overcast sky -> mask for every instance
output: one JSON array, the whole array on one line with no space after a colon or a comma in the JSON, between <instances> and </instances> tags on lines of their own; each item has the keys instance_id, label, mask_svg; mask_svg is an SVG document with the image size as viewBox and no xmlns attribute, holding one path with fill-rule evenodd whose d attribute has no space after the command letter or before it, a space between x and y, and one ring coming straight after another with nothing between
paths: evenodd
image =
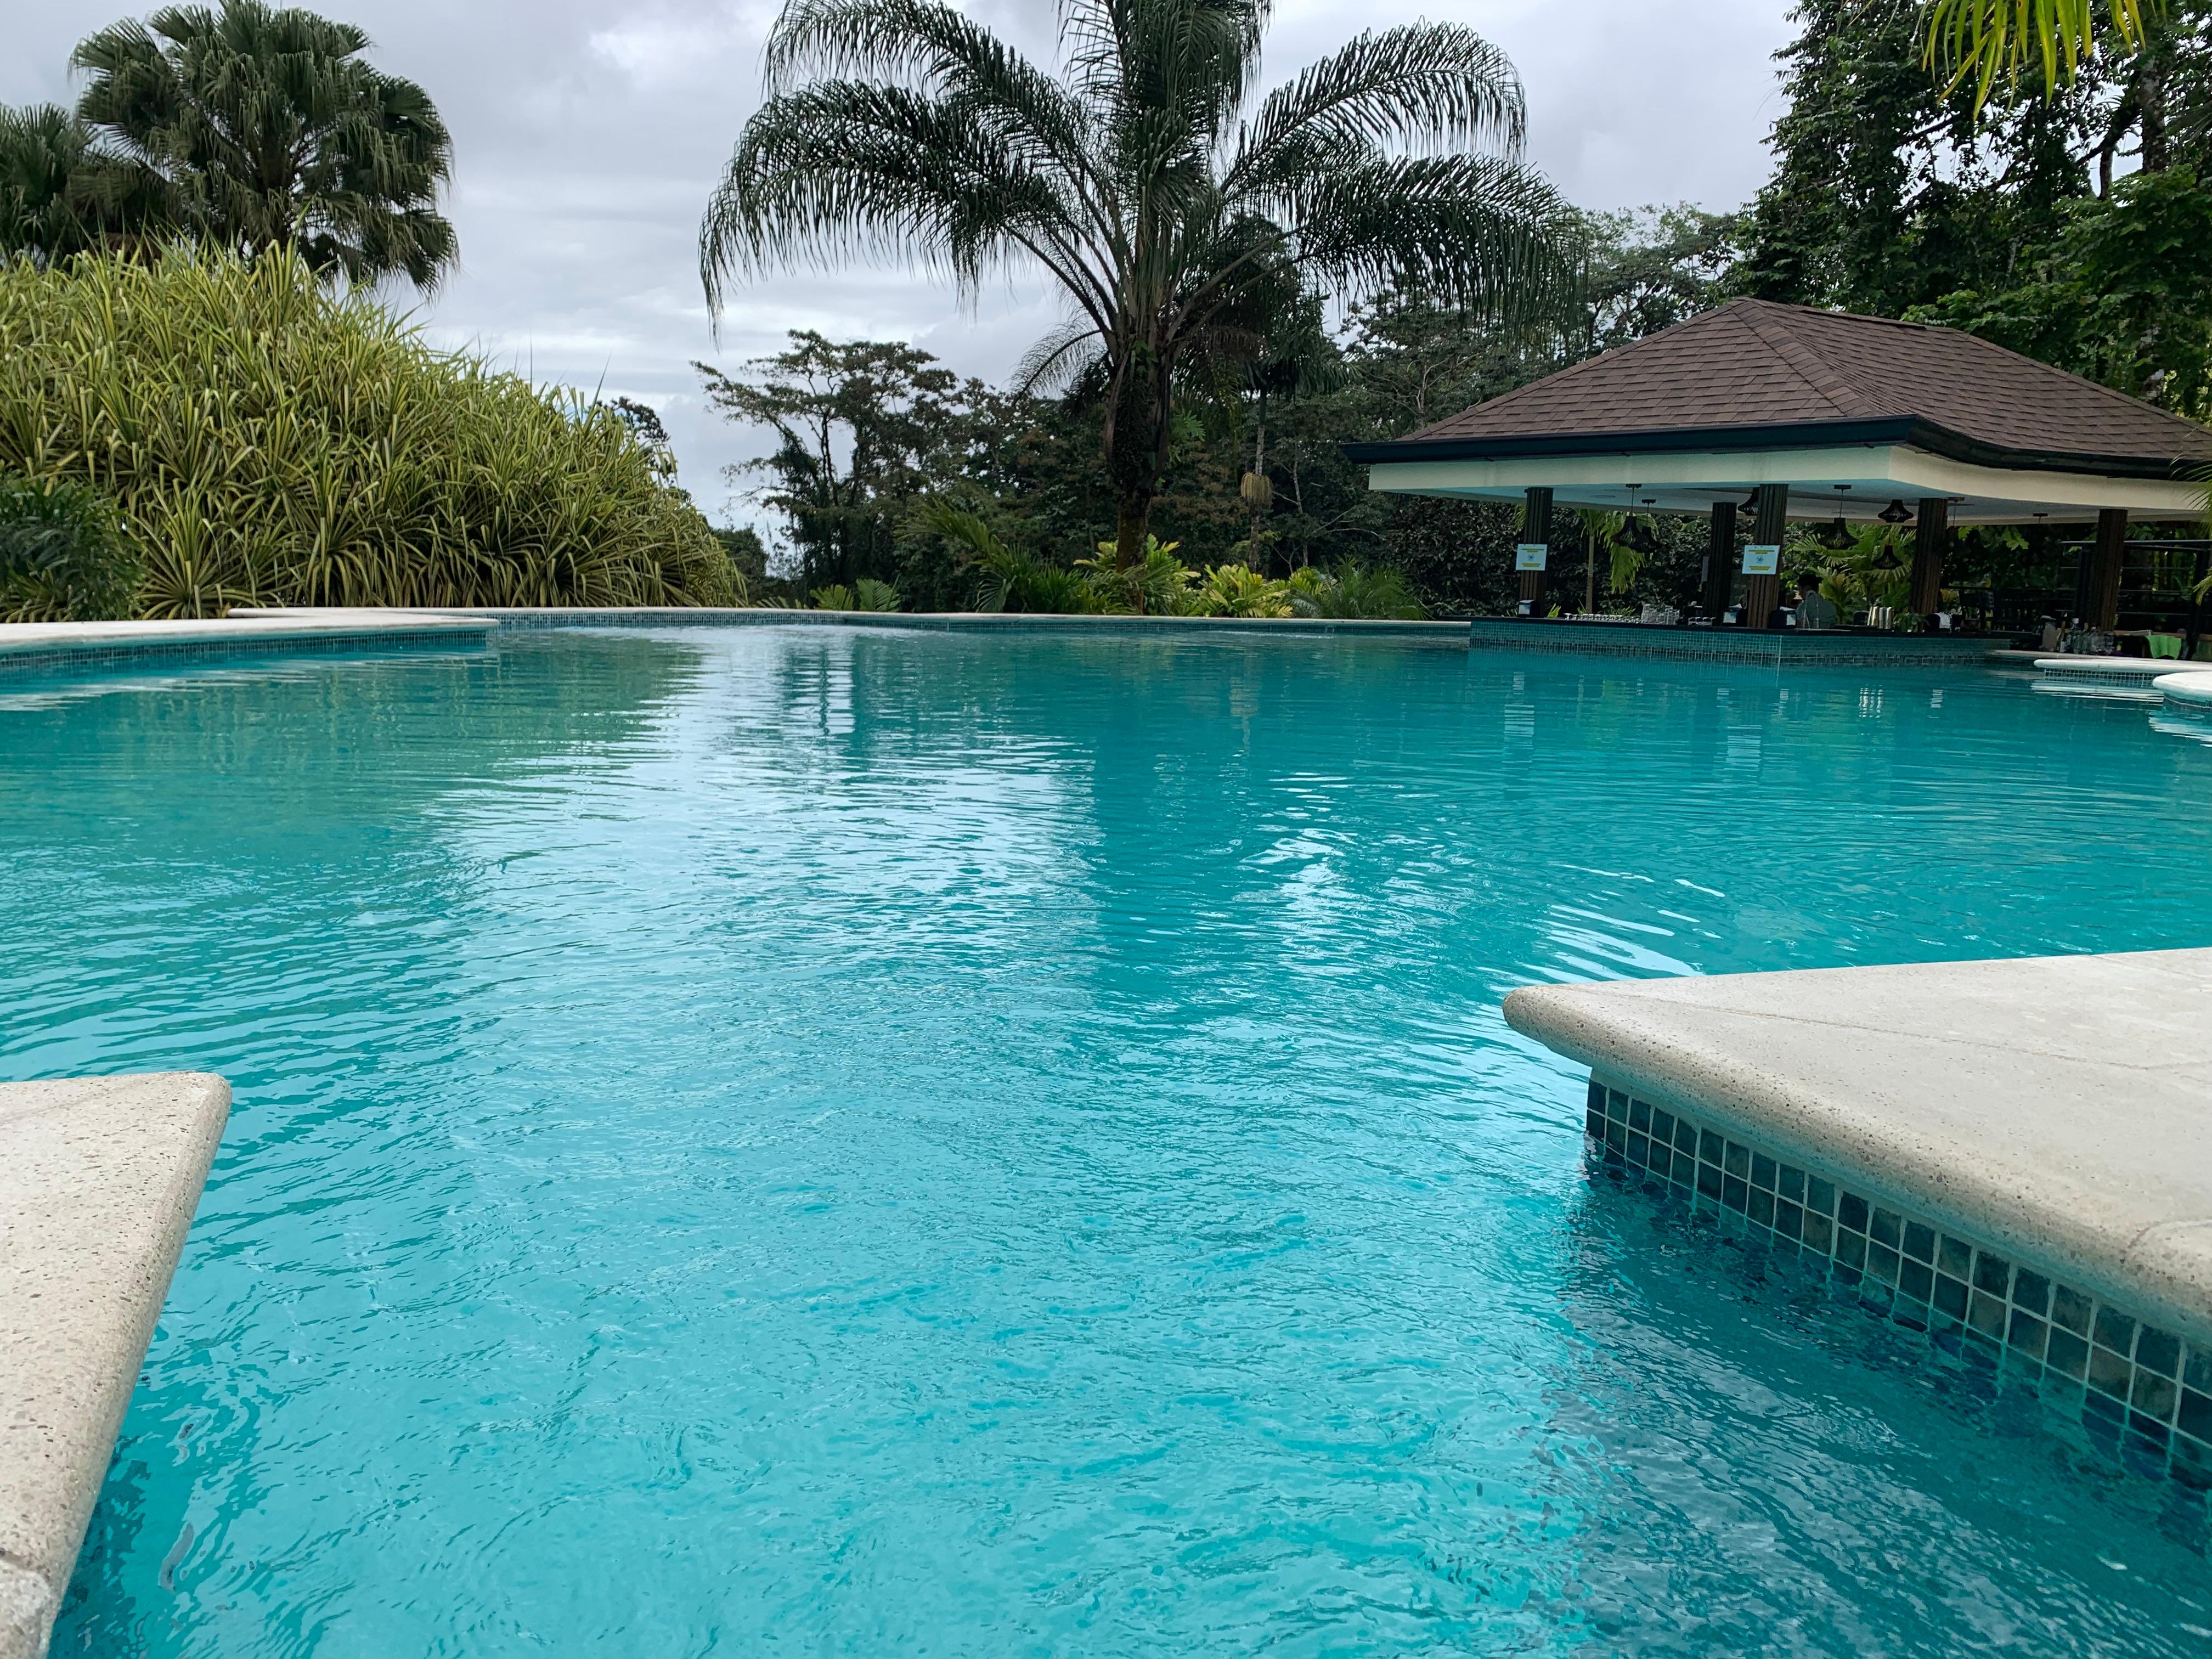
<instances>
[{"instance_id":1,"label":"overcast sky","mask_svg":"<svg viewBox=\"0 0 2212 1659\"><path fill-rule=\"evenodd\" d=\"M915 342L963 373L998 380L1059 313L1041 289L998 292L963 316L948 290L896 270L793 275L739 293L714 338L696 273L696 233L702 210L743 121L759 100L758 46L776 8L769 0L322 0L319 9L359 23L372 37L379 66L424 83L454 133L456 177L449 209L460 238L461 270L420 313L440 344L472 345L535 379L632 395L662 410L688 485L718 523L756 516L720 475L726 464L766 446L704 410L692 361L734 364L778 346L788 329ZM1523 77L1530 110L1530 157L1575 203L1597 209L1689 201L1717 210L1741 204L1765 177L1765 139L1781 104L1771 54L1788 40L1787 0L1709 0L1688 8L1602 0L1574 7L1511 0L1279 0L1265 67L1270 81L1285 78L1360 29L1425 17L1467 21L1508 52ZM0 101L71 99L66 58L76 39L125 13L113 0L0 0ZM975 13L1041 53L1049 47L1050 0L974 0Z\"/></svg>"}]
</instances>

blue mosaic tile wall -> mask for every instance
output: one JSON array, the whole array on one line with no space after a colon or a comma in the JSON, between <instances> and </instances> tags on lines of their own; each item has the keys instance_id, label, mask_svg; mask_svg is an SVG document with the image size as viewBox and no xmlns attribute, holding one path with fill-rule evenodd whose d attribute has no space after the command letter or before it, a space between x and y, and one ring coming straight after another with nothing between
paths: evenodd
<instances>
[{"instance_id":1,"label":"blue mosaic tile wall","mask_svg":"<svg viewBox=\"0 0 2212 1659\"><path fill-rule=\"evenodd\" d=\"M2137 1467L2166 1474L2199 1491L2212 1490L2212 1348L2190 1342L2031 1264L1886 1205L1687 1116L1638 1098L1593 1076L1586 1109L1586 1139L1594 1168L1665 1202L1677 1203L1851 1290L1861 1304L1929 1338L1949 1352L2008 1373L2079 1420L2091 1440Z\"/></svg>"},{"instance_id":2,"label":"blue mosaic tile wall","mask_svg":"<svg viewBox=\"0 0 2212 1659\"><path fill-rule=\"evenodd\" d=\"M259 640L246 637L166 641L157 639L82 645L57 645L0 651L0 675L40 675L132 667L148 664L224 658L256 659L271 655L363 654L414 650L447 652L482 648L487 635L451 629L413 634L382 629L356 634L282 636Z\"/></svg>"},{"instance_id":3,"label":"blue mosaic tile wall","mask_svg":"<svg viewBox=\"0 0 2212 1659\"><path fill-rule=\"evenodd\" d=\"M1628 659L1662 659L1752 664L1762 666L1982 666L1990 650L2008 645L2008 640L1921 635L1862 635L1735 629L1689 628L1476 618L1468 624L1471 647L1556 652Z\"/></svg>"}]
</instances>

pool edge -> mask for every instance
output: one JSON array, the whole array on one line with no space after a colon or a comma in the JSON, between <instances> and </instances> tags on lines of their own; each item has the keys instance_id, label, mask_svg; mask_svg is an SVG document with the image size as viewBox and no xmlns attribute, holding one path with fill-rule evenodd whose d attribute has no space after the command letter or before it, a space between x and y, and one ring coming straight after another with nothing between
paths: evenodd
<instances>
[{"instance_id":1,"label":"pool edge","mask_svg":"<svg viewBox=\"0 0 2212 1659\"><path fill-rule=\"evenodd\" d=\"M1808 1267L1887 1317L2079 1406L2083 1427L2195 1486L2212 1486L2212 948L1532 987L1510 993L1504 1011L1512 1028L1590 1070L1583 1133L1591 1170ZM1851 1189L1856 1220L1844 1220L1833 1191L1818 1221L1792 1185ZM2096 1326L2059 1335L2054 1291ZM1984 1257L2006 1287L1984 1295Z\"/></svg>"},{"instance_id":2,"label":"pool edge","mask_svg":"<svg viewBox=\"0 0 2212 1659\"><path fill-rule=\"evenodd\" d=\"M1508 1024L1565 1056L1647 1093L1678 1101L2007 1244L2053 1255L2109 1292L2148 1300L2212 1342L2212 948L1522 988L1504 1000ZM2149 1044L2168 1045L2152 1064Z\"/></svg>"},{"instance_id":3,"label":"pool edge","mask_svg":"<svg viewBox=\"0 0 2212 1659\"><path fill-rule=\"evenodd\" d=\"M35 1659L45 1653L173 1272L230 1110L228 1083L209 1073L168 1073L0 1085L0 1659Z\"/></svg>"},{"instance_id":4,"label":"pool edge","mask_svg":"<svg viewBox=\"0 0 2212 1659\"><path fill-rule=\"evenodd\" d=\"M263 616L242 611L226 618L131 622L0 624L0 676L65 673L128 665L148 661L483 644L500 625L496 618L473 615L394 611L349 613L324 611Z\"/></svg>"}]
</instances>

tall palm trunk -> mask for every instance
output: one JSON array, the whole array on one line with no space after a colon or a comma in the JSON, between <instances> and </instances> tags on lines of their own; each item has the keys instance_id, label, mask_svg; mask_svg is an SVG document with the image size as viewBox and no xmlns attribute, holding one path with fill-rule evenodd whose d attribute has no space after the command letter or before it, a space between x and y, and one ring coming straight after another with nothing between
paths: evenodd
<instances>
[{"instance_id":1,"label":"tall palm trunk","mask_svg":"<svg viewBox=\"0 0 2212 1659\"><path fill-rule=\"evenodd\" d=\"M1138 347L1121 368L1103 437L1108 471L1117 489L1115 560L1118 568L1127 569L1143 564L1150 535L1149 515L1170 465L1171 447L1171 390L1170 368L1157 350L1148 345Z\"/></svg>"}]
</instances>

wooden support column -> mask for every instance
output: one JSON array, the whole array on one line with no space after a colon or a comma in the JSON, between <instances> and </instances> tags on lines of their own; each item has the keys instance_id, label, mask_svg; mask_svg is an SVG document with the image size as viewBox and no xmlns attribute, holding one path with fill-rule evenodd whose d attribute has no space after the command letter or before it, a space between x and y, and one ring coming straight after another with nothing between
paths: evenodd
<instances>
[{"instance_id":1,"label":"wooden support column","mask_svg":"<svg viewBox=\"0 0 2212 1659\"><path fill-rule=\"evenodd\" d=\"M2106 631L2117 626L2119 590L2127 541L2128 513L2124 509L2105 509L2099 514L2094 545L2087 550L2083 594L2083 621L2089 628Z\"/></svg>"},{"instance_id":2,"label":"wooden support column","mask_svg":"<svg viewBox=\"0 0 2212 1659\"><path fill-rule=\"evenodd\" d=\"M1780 544L1786 532L1788 488L1784 483L1760 484L1754 507L1754 526L1751 540L1753 544ZM1746 576L1745 626L1763 629L1779 600L1781 575L1778 570L1774 574Z\"/></svg>"},{"instance_id":3,"label":"wooden support column","mask_svg":"<svg viewBox=\"0 0 2212 1659\"><path fill-rule=\"evenodd\" d=\"M1522 543L1549 546L1553 492L1550 488L1529 488L1526 493L1526 506L1521 537ZM1528 615L1542 615L1547 572L1525 570L1519 574L1519 595Z\"/></svg>"},{"instance_id":4,"label":"wooden support column","mask_svg":"<svg viewBox=\"0 0 2212 1659\"><path fill-rule=\"evenodd\" d=\"M1923 617L1931 615L1941 608L1941 588L1944 559L1949 538L1948 519L1948 499L1945 497L1926 497L1918 501L1910 588L1909 610Z\"/></svg>"},{"instance_id":5,"label":"wooden support column","mask_svg":"<svg viewBox=\"0 0 2212 1659\"><path fill-rule=\"evenodd\" d=\"M1717 622L1727 608L1732 592L1736 560L1735 538L1736 503L1733 500L1713 503L1711 518L1711 532L1701 603L1709 616Z\"/></svg>"}]
</instances>

